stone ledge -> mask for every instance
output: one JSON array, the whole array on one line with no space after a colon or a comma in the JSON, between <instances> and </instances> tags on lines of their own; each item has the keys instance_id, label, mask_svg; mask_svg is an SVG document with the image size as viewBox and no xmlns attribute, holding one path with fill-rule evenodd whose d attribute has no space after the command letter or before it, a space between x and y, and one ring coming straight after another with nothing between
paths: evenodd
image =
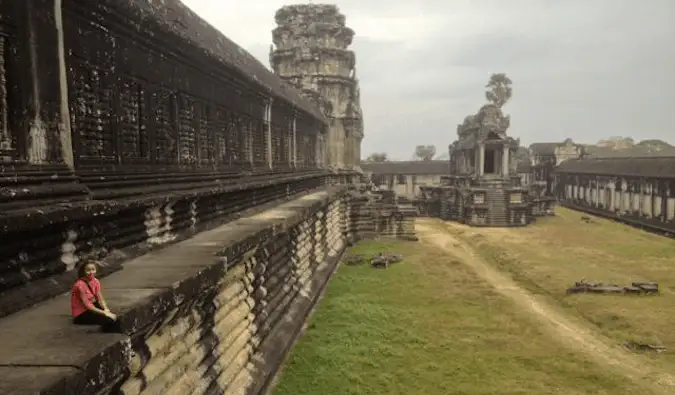
<instances>
[{"instance_id":1,"label":"stone ledge","mask_svg":"<svg viewBox=\"0 0 675 395\"><path fill-rule=\"evenodd\" d=\"M157 324L181 306L209 288L214 288L232 264L236 263L241 255L264 240L284 232L343 192L344 187L331 187L284 204L262 213L237 220L212 230L203 232L189 239L139 257L125 264L124 269L101 280L108 303L119 313L122 333L129 335ZM73 326L68 313L69 293L4 318L0 320L0 367L3 377L0 394L42 394L46 395L93 394L117 379L127 367L130 348L129 338L121 334L105 334L92 327Z\"/></svg>"},{"instance_id":2,"label":"stone ledge","mask_svg":"<svg viewBox=\"0 0 675 395\"><path fill-rule=\"evenodd\" d=\"M72 203L64 203L41 207L32 207L28 209L16 210L0 214L0 231L9 232L26 231L65 222L80 220L96 216L113 214L124 209L138 207L138 208L160 204L166 202L170 199L187 199L210 194L221 194L291 181L313 178L328 175L326 171L310 171L305 173L282 176L277 175L270 177L263 176L244 182L222 185L193 185L192 189L175 192L162 191L161 193L139 197L114 200L94 200Z\"/></svg>"},{"instance_id":3,"label":"stone ledge","mask_svg":"<svg viewBox=\"0 0 675 395\"><path fill-rule=\"evenodd\" d=\"M74 271L67 271L62 273L35 280L21 286L9 289L0 294L0 318L67 291L75 278ZM222 213L218 216L205 217L192 227L171 230L176 232L176 238L173 242L179 242L200 232L211 229L229 221L276 206L280 202L296 198L313 190L308 187L298 187L299 184L308 182L313 183L313 179L320 176L304 175L278 180L279 185L293 183L291 193L286 188L286 195L271 202L263 201L256 202L252 198L251 203L256 205L239 212L230 214ZM106 265L101 268L100 275L104 277L120 269L122 261L131 259L156 248L164 248L165 245L157 247L146 243L140 243L116 250L114 254L109 254L104 260ZM255 190L250 183L239 185L239 190L232 193L240 193L243 185L251 187L250 196L256 196L256 190L276 184L264 184ZM52 233L57 234L64 232L68 228L53 228ZM124 208L119 204L116 213L123 213ZM91 213L92 219L96 217L95 213ZM164 204L170 202L165 199ZM131 211L128 205L126 210ZM17 236L21 239L26 236ZM200 197L208 197L207 194ZM227 196L220 199L228 199ZM177 199L174 203L180 203Z\"/></svg>"},{"instance_id":4,"label":"stone ledge","mask_svg":"<svg viewBox=\"0 0 675 395\"><path fill-rule=\"evenodd\" d=\"M107 334L99 332L97 328L72 326L69 310L69 296L64 296L46 302L35 308L25 310L0 320L0 370L2 374L0 382L0 394L36 394L46 395L69 394L94 394L95 390L123 374L131 347L127 337L120 334Z\"/></svg>"},{"instance_id":5,"label":"stone ledge","mask_svg":"<svg viewBox=\"0 0 675 395\"><path fill-rule=\"evenodd\" d=\"M311 194L255 215L237 220L212 230L200 233L188 240L175 244L164 249L148 253L125 264L124 270L115 273L103 280L110 306L127 305L130 298L136 299L132 307L119 311L121 331L126 334L132 334L150 326L184 301L215 287L231 266L237 263L246 252L297 225L310 213L327 204L329 200L341 192L341 188L331 188L326 191ZM152 290L151 294L140 293L137 297L133 296L140 290Z\"/></svg>"}]
</instances>

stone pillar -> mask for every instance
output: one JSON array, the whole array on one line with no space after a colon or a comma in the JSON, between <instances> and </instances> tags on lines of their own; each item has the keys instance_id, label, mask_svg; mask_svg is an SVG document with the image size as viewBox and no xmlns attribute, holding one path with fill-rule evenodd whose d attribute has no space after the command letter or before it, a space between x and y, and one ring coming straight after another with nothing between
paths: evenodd
<instances>
[{"instance_id":1,"label":"stone pillar","mask_svg":"<svg viewBox=\"0 0 675 395\"><path fill-rule=\"evenodd\" d=\"M615 210L615 194L616 196L615 189L615 185L614 181L610 181L608 184L608 193L610 193L608 210L612 212Z\"/></svg>"},{"instance_id":2,"label":"stone pillar","mask_svg":"<svg viewBox=\"0 0 675 395\"><path fill-rule=\"evenodd\" d=\"M340 122L342 127L336 131L337 143L337 159L335 164L337 168L341 169L345 167L345 147L347 138L346 133L344 122Z\"/></svg>"},{"instance_id":3,"label":"stone pillar","mask_svg":"<svg viewBox=\"0 0 675 395\"><path fill-rule=\"evenodd\" d=\"M343 155L343 159L345 167L349 168L352 164L351 160L352 142L352 137L353 137L351 133L347 131L347 128L345 127L344 150Z\"/></svg>"},{"instance_id":4,"label":"stone pillar","mask_svg":"<svg viewBox=\"0 0 675 395\"><path fill-rule=\"evenodd\" d=\"M271 123L272 117L272 106L273 98L269 98L266 108L266 117L265 121L266 127L266 139L265 143L267 148L267 160L269 169L273 169L272 136L272 127Z\"/></svg>"},{"instance_id":5,"label":"stone pillar","mask_svg":"<svg viewBox=\"0 0 675 395\"><path fill-rule=\"evenodd\" d=\"M25 0L21 1L0 1L0 12L3 22L0 26L0 107L0 162L15 160L31 164L64 163L73 169L74 162L65 71L65 53L63 41L62 5L60 0ZM8 31L4 29L7 25L16 27ZM13 48L9 48L10 41Z\"/></svg>"},{"instance_id":6,"label":"stone pillar","mask_svg":"<svg viewBox=\"0 0 675 395\"><path fill-rule=\"evenodd\" d=\"M485 153L485 146L484 142L479 144L478 155L477 172L479 176L483 176L484 175L484 171Z\"/></svg>"},{"instance_id":7,"label":"stone pillar","mask_svg":"<svg viewBox=\"0 0 675 395\"><path fill-rule=\"evenodd\" d=\"M356 162L359 167L362 159L361 155L361 148L362 140L363 136L362 135L357 139L356 146Z\"/></svg>"},{"instance_id":8,"label":"stone pillar","mask_svg":"<svg viewBox=\"0 0 675 395\"><path fill-rule=\"evenodd\" d=\"M509 148L506 144L503 148L502 159L502 174L505 178L509 176L509 161L510 163L509 156Z\"/></svg>"},{"instance_id":9,"label":"stone pillar","mask_svg":"<svg viewBox=\"0 0 675 395\"><path fill-rule=\"evenodd\" d=\"M290 161L291 159L291 164L294 169L297 168L297 153L298 149L297 144L297 117L294 113L292 124L292 132L290 148L291 150Z\"/></svg>"},{"instance_id":10,"label":"stone pillar","mask_svg":"<svg viewBox=\"0 0 675 395\"><path fill-rule=\"evenodd\" d=\"M323 132L318 134L316 138L315 155L315 162L314 166L320 168L324 168L327 162L327 158L326 141L324 133Z\"/></svg>"},{"instance_id":11,"label":"stone pillar","mask_svg":"<svg viewBox=\"0 0 675 395\"><path fill-rule=\"evenodd\" d=\"M661 218L662 222L666 222L668 219L668 207L667 205L669 193L668 182L666 181L660 181L660 187L659 189L661 193Z\"/></svg>"},{"instance_id":12,"label":"stone pillar","mask_svg":"<svg viewBox=\"0 0 675 395\"><path fill-rule=\"evenodd\" d=\"M6 38L0 35L0 108L1 112L0 117L0 161L11 161L15 156L13 139L10 133L8 101L8 91L7 68L5 62L6 57L5 54L7 51Z\"/></svg>"},{"instance_id":13,"label":"stone pillar","mask_svg":"<svg viewBox=\"0 0 675 395\"><path fill-rule=\"evenodd\" d=\"M61 149L61 158L65 164L74 170L74 157L72 147L72 136L68 98L67 69L64 39L62 6L62 0L55 0L55 25L57 33L58 43L59 75L60 101L60 107L59 138Z\"/></svg>"},{"instance_id":14,"label":"stone pillar","mask_svg":"<svg viewBox=\"0 0 675 395\"><path fill-rule=\"evenodd\" d=\"M651 182L650 183L650 218L653 218L660 214L660 212L657 213L657 209L656 207L658 206L657 199L657 195L658 191L655 187L655 182L653 181Z\"/></svg>"}]
</instances>

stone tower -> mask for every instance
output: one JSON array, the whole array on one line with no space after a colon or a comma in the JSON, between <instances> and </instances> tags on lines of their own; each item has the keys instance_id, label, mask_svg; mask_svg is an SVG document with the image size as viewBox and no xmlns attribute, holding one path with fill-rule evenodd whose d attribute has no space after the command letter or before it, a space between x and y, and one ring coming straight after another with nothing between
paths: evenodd
<instances>
[{"instance_id":1,"label":"stone tower","mask_svg":"<svg viewBox=\"0 0 675 395\"><path fill-rule=\"evenodd\" d=\"M273 30L273 45L270 49L270 61L273 71L291 85L302 91L305 95L316 102L330 121L330 125L327 138L327 158L329 166L338 169L358 169L361 154L360 149L363 132L363 121L360 103L360 92L355 70L355 53L347 48L352 42L354 31L345 25L346 19L335 5L320 4L287 5L277 11L275 17L278 26Z\"/></svg>"}]
</instances>

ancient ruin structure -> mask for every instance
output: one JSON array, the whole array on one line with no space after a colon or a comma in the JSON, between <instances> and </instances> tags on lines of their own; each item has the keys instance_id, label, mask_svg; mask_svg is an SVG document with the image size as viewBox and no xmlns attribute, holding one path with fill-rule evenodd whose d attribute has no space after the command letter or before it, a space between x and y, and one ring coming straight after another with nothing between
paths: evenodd
<instances>
[{"instance_id":1,"label":"ancient ruin structure","mask_svg":"<svg viewBox=\"0 0 675 395\"><path fill-rule=\"evenodd\" d=\"M571 159L577 159L582 157L584 153L584 147L579 144L575 144L572 139L567 139L561 143L534 143L529 146L528 151L530 162L531 179L527 185L530 191L530 195L533 205L533 211L534 215L549 213L553 211L556 201L554 190L555 188L555 181L554 174L555 168L565 161Z\"/></svg>"},{"instance_id":2,"label":"ancient ruin structure","mask_svg":"<svg viewBox=\"0 0 675 395\"><path fill-rule=\"evenodd\" d=\"M317 103L328 120L327 145L328 151L326 157L330 167L340 169L358 169L360 158L360 147L363 136L363 119L360 104L360 91L355 69L355 53L347 48L351 45L354 34L353 30L346 26L345 17L336 6L324 4L282 6L276 13L276 22L279 26L273 30L273 40L275 48L271 48L270 62L275 73Z\"/></svg>"},{"instance_id":3,"label":"ancient ruin structure","mask_svg":"<svg viewBox=\"0 0 675 395\"><path fill-rule=\"evenodd\" d=\"M555 194L559 202L564 206L617 220L663 234L675 235L675 157L649 157L627 157L572 159L565 161L555 168Z\"/></svg>"},{"instance_id":4,"label":"ancient ruin structure","mask_svg":"<svg viewBox=\"0 0 675 395\"><path fill-rule=\"evenodd\" d=\"M521 178L516 172L516 164L512 157L519 146L519 141L508 136L506 132L510 124L510 119L502 113L501 107L508 98L504 96L507 90L510 97L510 87L506 86L489 92L493 102L485 105L474 115L467 116L457 128L458 139L449 146L450 158L450 174L442 187L421 187L420 209L423 214L460 221L474 226L523 226L531 221L531 205L528 195L528 190L520 185Z\"/></svg>"},{"instance_id":5,"label":"ancient ruin structure","mask_svg":"<svg viewBox=\"0 0 675 395\"><path fill-rule=\"evenodd\" d=\"M326 170L326 155L338 142L325 138L330 123L319 108L177 0L0 1L0 283L0 393L53 395L173 393L180 394L258 394L264 391L351 238L359 239L369 217L361 218L359 195L344 181L353 177ZM67 303L77 264L94 257L104 263L99 273L108 304L119 314L119 333L102 333L72 326ZM374 217L396 231L405 226L395 207Z\"/></svg>"},{"instance_id":6,"label":"ancient ruin structure","mask_svg":"<svg viewBox=\"0 0 675 395\"><path fill-rule=\"evenodd\" d=\"M404 199L413 200L419 195L421 187L428 186L440 186L442 178L449 174L449 165L448 161L436 160L417 160L415 161L395 161L373 162L363 162L361 166L364 174L378 189L394 191L399 199L406 198Z\"/></svg>"},{"instance_id":7,"label":"ancient ruin structure","mask_svg":"<svg viewBox=\"0 0 675 395\"><path fill-rule=\"evenodd\" d=\"M417 240L414 229L414 219L417 215L417 210L410 204L400 204L398 196L392 191L373 190L369 188L366 192L353 193L348 203L348 210L352 216L346 239L352 242L362 238L372 238L380 236L387 236L407 240Z\"/></svg>"}]
</instances>

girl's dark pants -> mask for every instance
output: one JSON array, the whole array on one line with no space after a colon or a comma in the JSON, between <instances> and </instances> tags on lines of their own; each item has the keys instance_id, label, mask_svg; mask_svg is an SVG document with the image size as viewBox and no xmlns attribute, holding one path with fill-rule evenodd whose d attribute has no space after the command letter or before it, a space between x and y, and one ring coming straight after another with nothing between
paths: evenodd
<instances>
[{"instance_id":1,"label":"girl's dark pants","mask_svg":"<svg viewBox=\"0 0 675 395\"><path fill-rule=\"evenodd\" d=\"M101 326L104 332L117 332L116 327L117 321L110 318L104 315L96 313L92 311L86 311L73 319L73 323L77 325L96 325Z\"/></svg>"}]
</instances>

